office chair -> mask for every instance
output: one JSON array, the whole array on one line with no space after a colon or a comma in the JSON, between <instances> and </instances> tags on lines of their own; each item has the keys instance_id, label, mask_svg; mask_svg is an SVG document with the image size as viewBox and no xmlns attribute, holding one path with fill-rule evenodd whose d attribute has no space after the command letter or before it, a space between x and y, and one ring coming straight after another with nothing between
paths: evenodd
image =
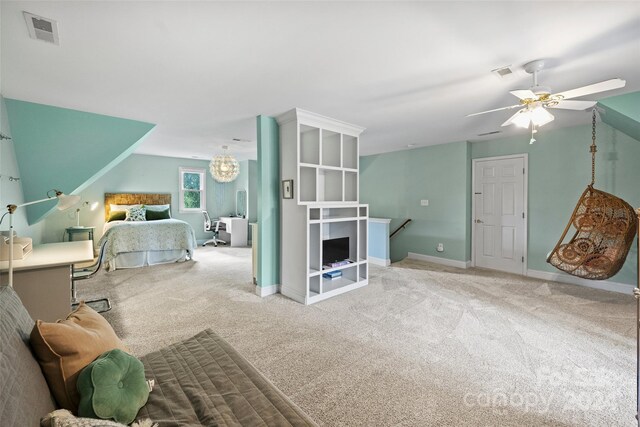
<instances>
[{"instance_id":1,"label":"office chair","mask_svg":"<svg viewBox=\"0 0 640 427\"><path fill-rule=\"evenodd\" d=\"M209 216L207 211L202 211L204 218L204 232L214 232L213 238L208 240L203 243L203 247L212 242L216 248L219 243L226 245L227 243L226 241L219 239L219 231L225 231L226 229L225 224L218 220L212 222Z\"/></svg>"},{"instance_id":2,"label":"office chair","mask_svg":"<svg viewBox=\"0 0 640 427\"><path fill-rule=\"evenodd\" d=\"M80 301L78 300L77 295L76 283L77 281L89 279L95 276L101 268L104 256L106 245L106 240L100 247L99 255L95 263L91 266L80 268L73 268L72 273L71 295L72 309L74 309L78 306ZM85 300L85 304L89 306L99 313L108 311L112 308L109 298L98 298L93 300Z\"/></svg>"}]
</instances>

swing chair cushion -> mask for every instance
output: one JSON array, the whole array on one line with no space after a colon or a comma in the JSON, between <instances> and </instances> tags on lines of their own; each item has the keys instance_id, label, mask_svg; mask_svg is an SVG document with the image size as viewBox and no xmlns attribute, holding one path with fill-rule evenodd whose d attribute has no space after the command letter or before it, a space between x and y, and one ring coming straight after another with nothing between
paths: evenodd
<instances>
[{"instance_id":1,"label":"swing chair cushion","mask_svg":"<svg viewBox=\"0 0 640 427\"><path fill-rule=\"evenodd\" d=\"M547 259L550 264L565 272L578 277L595 280L602 280L612 277L622 268L636 233L637 225L636 215L634 209L622 199L594 188L590 185L583 193L561 238ZM573 236L567 243L563 243L569 230L573 231Z\"/></svg>"}]
</instances>

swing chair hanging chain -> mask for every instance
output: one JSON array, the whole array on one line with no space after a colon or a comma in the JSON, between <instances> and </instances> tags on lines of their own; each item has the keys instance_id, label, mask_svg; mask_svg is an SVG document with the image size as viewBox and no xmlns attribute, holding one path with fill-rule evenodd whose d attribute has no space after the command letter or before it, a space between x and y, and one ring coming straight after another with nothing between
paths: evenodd
<instances>
[{"instance_id":1,"label":"swing chair hanging chain","mask_svg":"<svg viewBox=\"0 0 640 427\"><path fill-rule=\"evenodd\" d=\"M597 150L596 143L596 110L594 107L592 115L592 143L590 147L590 151L592 156L592 173L591 186L593 186L595 182L595 158Z\"/></svg>"}]
</instances>

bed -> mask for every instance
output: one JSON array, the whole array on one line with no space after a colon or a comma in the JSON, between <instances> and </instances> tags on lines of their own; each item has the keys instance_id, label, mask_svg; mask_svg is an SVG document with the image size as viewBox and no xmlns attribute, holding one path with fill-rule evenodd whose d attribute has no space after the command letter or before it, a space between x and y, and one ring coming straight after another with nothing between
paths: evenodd
<instances>
[{"instance_id":1,"label":"bed","mask_svg":"<svg viewBox=\"0 0 640 427\"><path fill-rule=\"evenodd\" d=\"M105 193L105 223L102 236L98 245L105 244L103 261L108 271L126 268L134 268L165 263L181 262L192 259L194 249L197 245L194 231L190 224L173 218L136 221L125 221L121 219L113 219L112 211L121 211L127 207L143 205L149 210L157 211L164 208L170 209L171 201L171 194L127 193Z\"/></svg>"}]
</instances>

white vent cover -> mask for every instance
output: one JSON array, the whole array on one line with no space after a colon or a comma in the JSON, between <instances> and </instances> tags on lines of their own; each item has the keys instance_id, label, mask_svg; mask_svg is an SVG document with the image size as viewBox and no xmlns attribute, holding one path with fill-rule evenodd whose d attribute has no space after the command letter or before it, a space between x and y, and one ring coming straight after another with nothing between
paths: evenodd
<instances>
[{"instance_id":1,"label":"white vent cover","mask_svg":"<svg viewBox=\"0 0 640 427\"><path fill-rule=\"evenodd\" d=\"M510 77L513 73L509 64L509 66L506 66L495 69L491 71L493 73L500 78L503 79L507 77Z\"/></svg>"},{"instance_id":2,"label":"white vent cover","mask_svg":"<svg viewBox=\"0 0 640 427\"><path fill-rule=\"evenodd\" d=\"M493 135L501 133L501 131L499 130L494 130L496 131L491 131L479 134L477 135L481 137L484 136Z\"/></svg>"},{"instance_id":3,"label":"white vent cover","mask_svg":"<svg viewBox=\"0 0 640 427\"><path fill-rule=\"evenodd\" d=\"M23 11L30 37L39 40L59 45L57 22L54 20L36 15Z\"/></svg>"}]
</instances>

